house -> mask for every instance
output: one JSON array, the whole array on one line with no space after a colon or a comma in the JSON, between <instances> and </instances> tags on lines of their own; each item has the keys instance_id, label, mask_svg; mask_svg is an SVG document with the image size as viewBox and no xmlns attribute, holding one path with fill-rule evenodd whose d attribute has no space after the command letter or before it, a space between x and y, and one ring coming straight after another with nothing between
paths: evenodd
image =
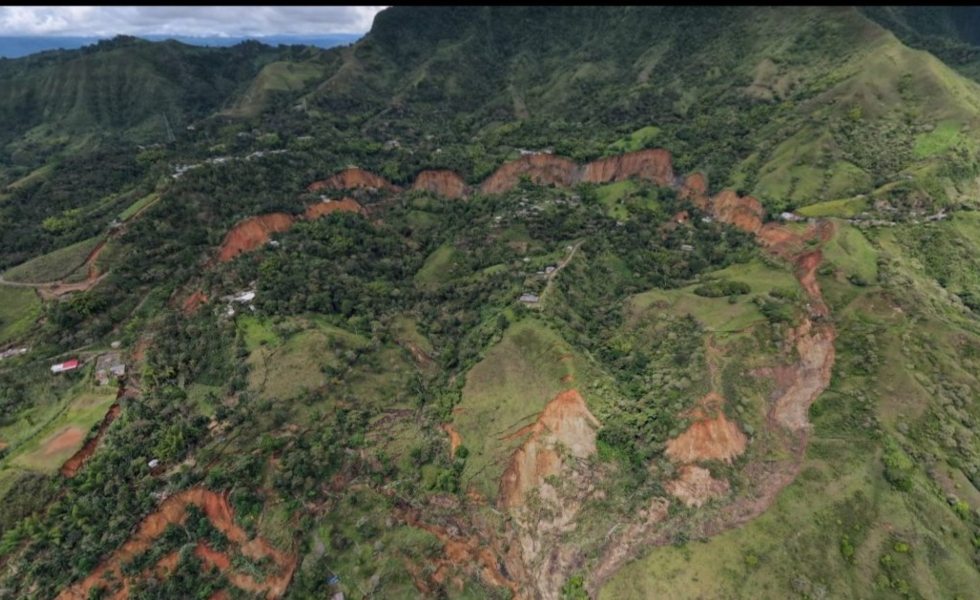
<instances>
[{"instance_id":1,"label":"house","mask_svg":"<svg viewBox=\"0 0 980 600\"><path fill-rule=\"evenodd\" d=\"M106 385L114 378L120 378L125 376L126 368L119 352L112 352L101 355L97 358L95 370L95 376L98 384L102 386Z\"/></svg>"},{"instance_id":2,"label":"house","mask_svg":"<svg viewBox=\"0 0 980 600\"><path fill-rule=\"evenodd\" d=\"M76 370L80 365L80 361L76 358L64 362L53 365L50 368L52 373L58 373Z\"/></svg>"},{"instance_id":3,"label":"house","mask_svg":"<svg viewBox=\"0 0 980 600\"><path fill-rule=\"evenodd\" d=\"M545 273L545 274L549 274L553 273L556 269L556 267L552 265L546 266Z\"/></svg>"},{"instance_id":4,"label":"house","mask_svg":"<svg viewBox=\"0 0 980 600\"><path fill-rule=\"evenodd\" d=\"M792 212L783 212L780 214L780 218L785 221L790 221L795 222L804 220L802 217Z\"/></svg>"},{"instance_id":5,"label":"house","mask_svg":"<svg viewBox=\"0 0 980 600\"><path fill-rule=\"evenodd\" d=\"M530 304L537 304L539 301L539 296L529 293L525 293L520 296L519 301L523 303Z\"/></svg>"}]
</instances>

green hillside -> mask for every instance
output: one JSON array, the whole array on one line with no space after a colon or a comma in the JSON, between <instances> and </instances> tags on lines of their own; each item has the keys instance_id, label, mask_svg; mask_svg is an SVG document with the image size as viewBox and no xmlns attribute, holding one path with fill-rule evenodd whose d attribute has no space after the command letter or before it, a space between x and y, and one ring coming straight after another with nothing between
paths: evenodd
<instances>
[{"instance_id":1,"label":"green hillside","mask_svg":"<svg viewBox=\"0 0 980 600\"><path fill-rule=\"evenodd\" d=\"M380 12L366 36L346 48L240 46L210 49L121 37L91 47L0 61L0 591L11 598L416 598L560 600L658 598L967 600L980 588L980 99L975 10L940 7L573 7L393 7ZM118 382L104 370L120 361L127 368ZM76 358L79 369L51 368Z\"/></svg>"}]
</instances>

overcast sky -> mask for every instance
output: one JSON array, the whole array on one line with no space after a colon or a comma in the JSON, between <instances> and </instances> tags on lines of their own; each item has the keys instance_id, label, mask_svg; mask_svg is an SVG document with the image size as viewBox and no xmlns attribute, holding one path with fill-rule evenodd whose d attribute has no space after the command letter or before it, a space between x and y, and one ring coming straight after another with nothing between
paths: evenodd
<instances>
[{"instance_id":1,"label":"overcast sky","mask_svg":"<svg viewBox=\"0 0 980 600\"><path fill-rule=\"evenodd\" d=\"M178 6L144 6L134 7L116 6L94 7L70 6L49 7L33 6L0 6L0 36L81 36L108 37L120 34L138 35L159 34L190 36L225 36L242 37L272 35L300 35L307 36L334 33L364 33L369 30L375 14L384 8L359 6L249 6L241 7L219 6L206 7Z\"/></svg>"}]
</instances>

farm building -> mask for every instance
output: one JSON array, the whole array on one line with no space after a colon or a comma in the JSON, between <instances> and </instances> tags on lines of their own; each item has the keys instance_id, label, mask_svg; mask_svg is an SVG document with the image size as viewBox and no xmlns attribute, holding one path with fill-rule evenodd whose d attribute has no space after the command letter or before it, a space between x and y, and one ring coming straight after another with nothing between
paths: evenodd
<instances>
[{"instance_id":1,"label":"farm building","mask_svg":"<svg viewBox=\"0 0 980 600\"><path fill-rule=\"evenodd\" d=\"M126 370L125 364L121 360L120 352L111 352L99 356L96 362L95 375L97 381L99 385L107 385L112 378L124 377Z\"/></svg>"},{"instance_id":2,"label":"farm building","mask_svg":"<svg viewBox=\"0 0 980 600\"><path fill-rule=\"evenodd\" d=\"M525 293L520 296L519 301L528 304L535 304L539 302L539 296L529 293Z\"/></svg>"},{"instance_id":3,"label":"farm building","mask_svg":"<svg viewBox=\"0 0 980 600\"><path fill-rule=\"evenodd\" d=\"M76 358L60 363L51 366L50 368L52 373L58 373L75 370L80 366L80 361Z\"/></svg>"}]
</instances>

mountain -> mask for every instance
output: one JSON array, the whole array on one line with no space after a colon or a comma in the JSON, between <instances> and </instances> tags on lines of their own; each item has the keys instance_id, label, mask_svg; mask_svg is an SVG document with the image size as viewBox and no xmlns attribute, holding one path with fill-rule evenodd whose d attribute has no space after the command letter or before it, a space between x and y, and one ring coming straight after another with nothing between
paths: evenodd
<instances>
[{"instance_id":1,"label":"mountain","mask_svg":"<svg viewBox=\"0 0 980 600\"><path fill-rule=\"evenodd\" d=\"M0 122L5 144L0 211L0 589L10 597L523 598L971 598L980 584L980 282L978 127L980 88L973 75L971 10L937 7L394 7L379 13L370 32L350 46L327 49L243 44L221 49L120 38L88 48L0 61Z\"/></svg>"}]
</instances>

